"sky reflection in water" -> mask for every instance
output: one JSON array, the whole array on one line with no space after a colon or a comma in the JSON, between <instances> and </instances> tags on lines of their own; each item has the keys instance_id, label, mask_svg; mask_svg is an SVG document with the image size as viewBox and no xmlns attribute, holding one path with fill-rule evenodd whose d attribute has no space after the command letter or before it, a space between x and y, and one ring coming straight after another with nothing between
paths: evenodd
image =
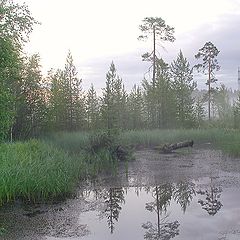
<instances>
[{"instance_id":1,"label":"sky reflection in water","mask_svg":"<svg viewBox=\"0 0 240 240\"><path fill-rule=\"evenodd\" d=\"M117 240L124 239L148 239L146 240L159 239L167 240L172 239L182 239L186 240L199 239L209 240L218 239L230 239L226 237L233 233L239 237L239 232L240 214L239 205L240 189L224 189L214 185L214 179L210 178L205 178L204 182L198 182L188 181L171 184L170 183L157 186L136 188L132 187L128 188L119 188L97 189L93 191L84 191L85 199L90 202L97 202L94 209L79 214L78 224L86 225L90 233L80 239L92 240L111 239ZM58 239L49 237L48 240ZM80 238L70 238L75 240Z\"/></svg>"}]
</instances>

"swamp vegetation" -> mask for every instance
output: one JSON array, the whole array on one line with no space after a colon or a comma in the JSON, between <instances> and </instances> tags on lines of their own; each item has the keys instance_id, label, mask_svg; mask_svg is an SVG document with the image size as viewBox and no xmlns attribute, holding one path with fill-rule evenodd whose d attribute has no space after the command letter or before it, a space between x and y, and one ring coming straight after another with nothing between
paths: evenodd
<instances>
[{"instance_id":1,"label":"swamp vegetation","mask_svg":"<svg viewBox=\"0 0 240 240\"><path fill-rule=\"evenodd\" d=\"M106 172L116 175L119 161L115 151L117 145L128 146L128 150L125 161L131 161L134 149L150 148L159 145L183 140L187 138L194 139L195 144L210 143L216 148L223 150L227 154L237 157L240 157L240 151L238 144L240 141L240 134L235 131L217 129L193 130L181 130L156 130L134 131L122 132L118 137L108 137L104 133L96 135L78 132L73 134L69 133L57 133L40 140L31 140L24 142L9 143L1 144L0 167L1 165L0 190L0 198L1 204L13 201L20 198L26 201L35 201L53 200L58 197L66 196L72 193L79 183L79 181L88 178L95 178L99 173Z\"/></svg>"}]
</instances>

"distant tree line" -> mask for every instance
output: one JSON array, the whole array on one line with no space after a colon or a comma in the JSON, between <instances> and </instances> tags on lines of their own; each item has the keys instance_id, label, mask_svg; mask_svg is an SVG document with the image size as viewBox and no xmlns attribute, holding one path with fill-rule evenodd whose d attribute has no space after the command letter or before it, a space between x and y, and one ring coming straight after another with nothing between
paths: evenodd
<instances>
[{"instance_id":1,"label":"distant tree line","mask_svg":"<svg viewBox=\"0 0 240 240\"><path fill-rule=\"evenodd\" d=\"M143 54L143 60L150 62L151 66L150 71L153 73L149 79L145 78L139 86L134 85L131 91L127 92L124 86L122 78L118 75L116 67L112 61L106 76L106 83L101 94L97 94L93 84L86 93L82 87L82 81L79 77L70 51L68 52L64 69L51 69L46 77L42 75L39 55L35 54L29 57L23 54L23 47L34 25L39 23L32 17L26 5L19 5L10 0L5 0L0 3L0 110L0 140L23 139L36 136L51 131L64 131L97 130L101 129L110 130L124 130L150 128L194 128L203 126L205 122L205 102L209 103L208 111L212 112L212 119L216 119L222 126L226 125L230 127L240 128L240 96L232 105L229 98L227 89L223 86L213 89L209 84L215 81L213 71L219 69L215 58L218 52L210 43L200 50L197 58L203 57L203 63L196 66L209 76L207 83L209 87L207 94L196 96L196 83L193 79L193 69L181 50L173 62L169 64L156 54L156 46L157 36L162 41L174 41L174 29L170 27L160 18L146 18L140 29L149 35L153 29L154 37L154 52ZM210 56L206 53L212 47L216 51Z\"/></svg>"}]
</instances>

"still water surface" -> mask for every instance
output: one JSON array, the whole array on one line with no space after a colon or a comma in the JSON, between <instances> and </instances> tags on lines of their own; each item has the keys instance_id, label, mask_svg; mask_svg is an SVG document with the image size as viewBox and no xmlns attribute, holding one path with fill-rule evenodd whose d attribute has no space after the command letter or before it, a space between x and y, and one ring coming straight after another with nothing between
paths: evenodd
<instances>
[{"instance_id":1,"label":"still water surface","mask_svg":"<svg viewBox=\"0 0 240 240\"><path fill-rule=\"evenodd\" d=\"M46 236L48 240L66 239L71 240L81 239L86 240L111 240L134 239L138 240L143 239L161 239L166 240L170 239L187 240L199 239L210 240L240 239L240 207L239 203L240 195L240 189L236 188L224 188L214 185L214 178L205 178L198 181L186 181L173 184L169 183L156 186L138 188L138 187L121 188L96 189L92 191L86 191L82 196L91 207L88 211L80 212L74 225L79 226L85 226L85 235L80 237L80 234L63 236L69 234L69 230L65 232L62 229L62 236Z\"/></svg>"}]
</instances>

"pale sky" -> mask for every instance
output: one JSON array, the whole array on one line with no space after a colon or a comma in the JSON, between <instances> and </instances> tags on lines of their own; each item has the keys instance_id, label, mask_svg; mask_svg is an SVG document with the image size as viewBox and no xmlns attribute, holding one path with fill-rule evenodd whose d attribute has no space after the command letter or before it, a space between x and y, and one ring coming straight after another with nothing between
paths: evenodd
<instances>
[{"instance_id":1,"label":"pale sky","mask_svg":"<svg viewBox=\"0 0 240 240\"><path fill-rule=\"evenodd\" d=\"M192 66L197 63L194 56L207 41L212 41L220 51L218 58L221 69L218 74L219 84L223 83L228 87L237 88L237 69L240 64L240 35L239 31L240 21L240 0L117 0L43 0L39 1L33 0L20 0L27 4L35 19L39 21L42 25L35 26L29 42L26 46L26 50L29 54L36 53L40 54L44 74L51 68L64 68L65 61L68 50L71 51L80 77L83 81L83 86L86 91L92 82L96 88L101 90L105 85L105 76L113 59L119 74L122 78L128 90L136 83L139 84L148 68L148 64L141 61L141 55L147 51L152 51L150 42L141 42L136 39L141 33L138 27L145 17L162 17L167 24L175 28L176 41L172 43L163 43L164 49L159 47L159 53L168 64L176 57L180 49L187 58ZM205 88L205 78L196 76L199 88Z\"/></svg>"}]
</instances>

